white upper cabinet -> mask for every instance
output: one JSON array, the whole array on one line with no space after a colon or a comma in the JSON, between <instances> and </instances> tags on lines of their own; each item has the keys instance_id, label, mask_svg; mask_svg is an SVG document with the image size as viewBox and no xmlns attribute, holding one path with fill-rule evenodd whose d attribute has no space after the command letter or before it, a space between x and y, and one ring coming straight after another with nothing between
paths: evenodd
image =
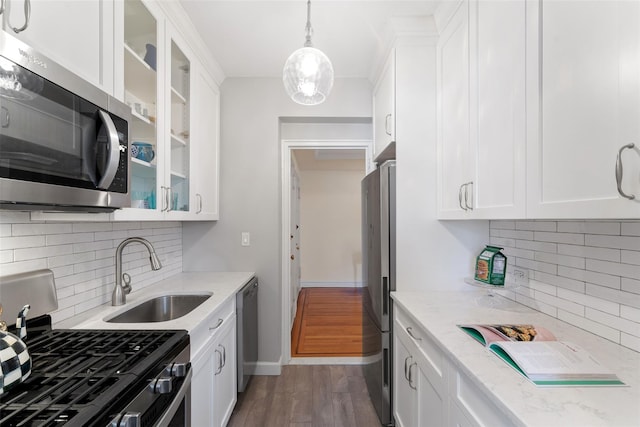
<instances>
[{"instance_id":1,"label":"white upper cabinet","mask_svg":"<svg viewBox=\"0 0 640 427\"><path fill-rule=\"evenodd\" d=\"M110 0L79 1L75 0L30 0L31 6L28 18L25 14L25 0L3 0L6 8L1 17L3 30L22 41L111 95L114 89L113 84L114 76L113 61L114 1Z\"/></svg>"},{"instance_id":2,"label":"white upper cabinet","mask_svg":"<svg viewBox=\"0 0 640 427\"><path fill-rule=\"evenodd\" d=\"M195 220L219 220L218 204L219 196L219 147L220 129L219 125L220 95L217 85L203 68L199 67L195 72L194 89L194 123L192 139L194 143L191 151L192 161L193 193L194 199L192 203L195 209Z\"/></svg>"},{"instance_id":3,"label":"white upper cabinet","mask_svg":"<svg viewBox=\"0 0 640 427\"><path fill-rule=\"evenodd\" d=\"M525 0L507 1L474 1L470 3L470 48L471 68L470 81L471 93L470 124L471 146L473 152L471 165L475 170L472 187L473 192L472 213L475 218L524 218L526 213L526 168L525 51L526 40L525 31Z\"/></svg>"},{"instance_id":4,"label":"white upper cabinet","mask_svg":"<svg viewBox=\"0 0 640 427\"><path fill-rule=\"evenodd\" d=\"M527 154L528 192L527 215L536 218L640 218L640 1L604 1L530 1L528 8L528 81ZM621 172L616 178L616 163L618 155ZM622 195L636 196L632 201ZM633 148L623 148L629 144L634 144Z\"/></svg>"},{"instance_id":5,"label":"white upper cabinet","mask_svg":"<svg viewBox=\"0 0 640 427\"><path fill-rule=\"evenodd\" d=\"M396 52L393 48L386 62L382 72L375 87L373 96L374 110L374 157L380 154L391 142L395 141L396 110L395 105L395 89L396 81L395 70Z\"/></svg>"},{"instance_id":6,"label":"white upper cabinet","mask_svg":"<svg viewBox=\"0 0 640 427\"><path fill-rule=\"evenodd\" d=\"M523 218L525 214L526 191L525 156L526 147L525 114L525 0L507 2L483 1L465 1L461 3L442 32L438 45L438 133L439 177L438 198L439 217L445 219L468 218Z\"/></svg>"},{"instance_id":7,"label":"white upper cabinet","mask_svg":"<svg viewBox=\"0 0 640 427\"><path fill-rule=\"evenodd\" d=\"M469 96L469 13L468 2L464 1L459 6L441 34L437 48L438 125L438 210L440 218L464 218L466 213L472 206L472 190L471 151L469 129L470 109Z\"/></svg>"}]
</instances>

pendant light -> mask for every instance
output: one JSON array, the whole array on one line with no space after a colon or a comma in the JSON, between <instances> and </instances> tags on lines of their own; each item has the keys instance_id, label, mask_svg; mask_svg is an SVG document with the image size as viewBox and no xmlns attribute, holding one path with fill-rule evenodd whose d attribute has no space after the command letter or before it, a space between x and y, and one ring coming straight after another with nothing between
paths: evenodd
<instances>
[{"instance_id":1,"label":"pendant light","mask_svg":"<svg viewBox=\"0 0 640 427\"><path fill-rule=\"evenodd\" d=\"M332 65L328 57L321 51L313 47L311 40L311 36L313 32L310 21L310 0L307 0L307 8L306 39L303 47L297 50L290 55L285 64L283 72L283 81L286 92L296 103L304 105L315 105L323 103L330 92L333 84L334 74Z\"/></svg>"}]
</instances>

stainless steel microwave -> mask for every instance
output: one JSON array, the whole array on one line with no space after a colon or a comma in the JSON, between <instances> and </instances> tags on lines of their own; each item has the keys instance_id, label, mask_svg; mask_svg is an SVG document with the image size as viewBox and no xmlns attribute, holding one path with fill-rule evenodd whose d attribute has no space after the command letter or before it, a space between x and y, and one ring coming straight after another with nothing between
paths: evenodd
<instances>
[{"instance_id":1,"label":"stainless steel microwave","mask_svg":"<svg viewBox=\"0 0 640 427\"><path fill-rule=\"evenodd\" d=\"M127 106L13 37L0 31L0 209L67 210L102 212L130 206L129 185L129 125L131 110Z\"/></svg>"}]
</instances>

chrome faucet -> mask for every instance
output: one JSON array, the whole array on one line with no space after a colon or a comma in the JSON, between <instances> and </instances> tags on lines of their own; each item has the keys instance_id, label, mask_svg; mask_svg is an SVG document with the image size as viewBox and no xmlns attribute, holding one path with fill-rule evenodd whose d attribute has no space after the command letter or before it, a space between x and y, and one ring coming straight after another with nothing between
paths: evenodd
<instances>
[{"instance_id":1,"label":"chrome faucet","mask_svg":"<svg viewBox=\"0 0 640 427\"><path fill-rule=\"evenodd\" d=\"M132 237L126 239L119 244L116 250L116 278L115 285L112 296L112 306L118 306L126 303L126 294L130 293L132 289L130 283L130 279L128 274L122 272L122 254L124 247L130 243L137 242L143 244L148 250L150 257L150 263L152 270L156 271L162 268L161 263L151 243L145 239L140 237ZM124 287L122 282L125 275L127 276Z\"/></svg>"}]
</instances>

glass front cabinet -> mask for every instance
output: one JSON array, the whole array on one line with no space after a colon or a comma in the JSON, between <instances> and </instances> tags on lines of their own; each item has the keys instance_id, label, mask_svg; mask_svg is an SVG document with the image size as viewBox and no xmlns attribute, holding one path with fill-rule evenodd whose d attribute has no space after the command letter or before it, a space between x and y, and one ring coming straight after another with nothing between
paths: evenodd
<instances>
[{"instance_id":1,"label":"glass front cabinet","mask_svg":"<svg viewBox=\"0 0 640 427\"><path fill-rule=\"evenodd\" d=\"M209 173L216 177L211 180L199 172L201 160L193 157L202 155L205 151L191 146L195 134L203 136L199 129L192 129L192 113L195 76L201 74L204 69L187 42L167 18L167 14L159 3L145 0L127 0L115 3L115 15L122 17L121 31L116 27L116 64L122 64L123 69L122 78L116 77L115 90L131 108L133 117L130 127L131 153L131 208L116 211L113 215L114 220L217 220L217 170L217 127L214 132L216 149L211 160ZM194 182L194 178L216 183L215 200L216 209L210 209L204 215L201 191L202 183ZM218 117L212 117L202 122L218 125ZM209 100L209 104L218 104L219 98ZM209 144L209 141L198 140L196 144ZM195 102L203 103L197 95Z\"/></svg>"}]
</instances>

